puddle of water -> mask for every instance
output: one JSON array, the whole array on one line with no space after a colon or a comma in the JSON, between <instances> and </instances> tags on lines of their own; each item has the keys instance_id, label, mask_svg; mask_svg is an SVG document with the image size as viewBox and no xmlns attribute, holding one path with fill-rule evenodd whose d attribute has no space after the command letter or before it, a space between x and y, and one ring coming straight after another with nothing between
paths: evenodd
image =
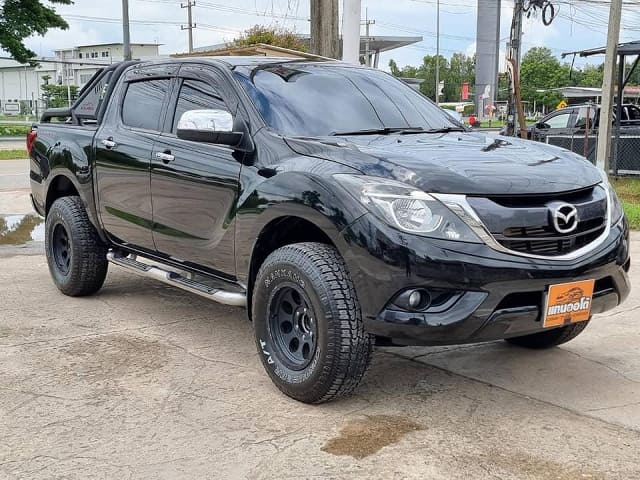
<instances>
[{"instance_id":1,"label":"puddle of water","mask_svg":"<svg viewBox=\"0 0 640 480\"><path fill-rule=\"evenodd\" d=\"M399 442L407 433L423 429L418 424L405 417L382 415L373 415L362 419L352 420L342 428L338 437L331 439L322 447L323 451L335 455L346 455L361 459L377 452L384 447Z\"/></svg>"},{"instance_id":2,"label":"puddle of water","mask_svg":"<svg viewBox=\"0 0 640 480\"><path fill-rule=\"evenodd\" d=\"M0 216L0 245L12 245L10 246L23 245L32 241L44 242L44 218L33 214L26 215L10 215Z\"/></svg>"}]
</instances>

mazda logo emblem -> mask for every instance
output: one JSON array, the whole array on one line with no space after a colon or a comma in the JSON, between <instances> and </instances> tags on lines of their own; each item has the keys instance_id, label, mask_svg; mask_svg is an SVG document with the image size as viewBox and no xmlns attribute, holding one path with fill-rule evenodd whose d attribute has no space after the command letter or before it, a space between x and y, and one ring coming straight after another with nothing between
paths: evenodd
<instances>
[{"instance_id":1,"label":"mazda logo emblem","mask_svg":"<svg viewBox=\"0 0 640 480\"><path fill-rule=\"evenodd\" d=\"M565 203L557 204L551 207L551 217L553 226L558 233L570 233L577 229L579 223L578 212L575 206Z\"/></svg>"}]
</instances>

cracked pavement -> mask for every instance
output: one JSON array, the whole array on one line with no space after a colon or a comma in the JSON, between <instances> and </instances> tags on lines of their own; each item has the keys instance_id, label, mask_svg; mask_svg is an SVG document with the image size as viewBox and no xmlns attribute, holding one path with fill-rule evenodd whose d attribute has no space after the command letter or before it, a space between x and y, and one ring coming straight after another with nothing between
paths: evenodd
<instances>
[{"instance_id":1,"label":"cracked pavement","mask_svg":"<svg viewBox=\"0 0 640 480\"><path fill-rule=\"evenodd\" d=\"M254 346L251 326L242 310L217 304L111 266L104 288L93 298L67 298L51 284L41 244L33 241L27 248L0 248L0 479L285 479L289 478L526 479L640 479L640 326L635 309L640 308L640 289L617 311L596 317L583 335L563 347L541 352L524 350L502 343L431 348L378 349L364 383L351 398L320 406L308 406L286 398L273 386L263 370ZM14 203L0 191L0 214L23 213L25 191L12 191L23 203ZM632 251L640 255L640 236L634 234ZM632 284L638 285L638 264L632 265Z\"/></svg>"}]
</instances>

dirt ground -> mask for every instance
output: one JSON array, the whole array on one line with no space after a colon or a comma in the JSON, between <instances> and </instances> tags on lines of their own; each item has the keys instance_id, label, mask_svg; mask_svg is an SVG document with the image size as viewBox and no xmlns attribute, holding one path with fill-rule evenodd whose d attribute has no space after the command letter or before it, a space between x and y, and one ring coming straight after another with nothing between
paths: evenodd
<instances>
[{"instance_id":1,"label":"dirt ground","mask_svg":"<svg viewBox=\"0 0 640 480\"><path fill-rule=\"evenodd\" d=\"M582 336L565 346L544 352L526 351L501 342L444 348L377 349L374 361L362 387L351 398L320 406L306 406L282 396L264 373L253 342L252 328L243 310L219 305L111 266L105 287L95 297L76 299L61 296L49 279L37 220L16 216L28 212L27 190L6 179L0 197L0 216L13 226L25 224L16 245L0 244L0 479L285 479L289 478L524 479L640 479L640 287L621 308L596 318ZM640 253L640 236L634 235L632 249L636 259ZM634 261L631 281L638 286L640 266ZM0 161L0 186L4 169Z\"/></svg>"}]
</instances>

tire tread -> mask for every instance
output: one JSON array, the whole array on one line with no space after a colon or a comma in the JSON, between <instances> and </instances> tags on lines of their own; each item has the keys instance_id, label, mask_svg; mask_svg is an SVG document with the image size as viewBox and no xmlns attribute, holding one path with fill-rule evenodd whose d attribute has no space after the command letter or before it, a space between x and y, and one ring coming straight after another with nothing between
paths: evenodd
<instances>
[{"instance_id":1,"label":"tire tread","mask_svg":"<svg viewBox=\"0 0 640 480\"><path fill-rule=\"evenodd\" d=\"M322 298L323 292L317 292L328 313L333 317L335 329L333 339L339 342L339 349L328 348L326 361L323 366L322 377L326 381L318 385L303 398L295 397L308 403L324 403L352 393L361 382L369 367L373 350L373 340L365 330L355 290L344 261L335 248L329 245L312 242L304 242L285 246L271 253L261 267L257 277L258 281L269 267L275 264L287 263L297 266L310 262L320 279L326 285L329 298ZM286 386L275 383L286 394L293 396ZM306 273L311 273L307 268Z\"/></svg>"},{"instance_id":2,"label":"tire tread","mask_svg":"<svg viewBox=\"0 0 640 480\"><path fill-rule=\"evenodd\" d=\"M107 274L108 264L106 257L108 248L102 241L89 219L82 200L76 196L58 198L53 204L47 217L47 233L51 227L51 214L55 209L59 210L68 223L71 230L68 234L70 235L73 243L71 275L68 281L63 283L58 281L54 278L57 287L66 295L74 297L93 295L102 287ZM48 253L48 232L46 236L46 250ZM52 266L53 259L49 259L50 269L56 268Z\"/></svg>"}]
</instances>

